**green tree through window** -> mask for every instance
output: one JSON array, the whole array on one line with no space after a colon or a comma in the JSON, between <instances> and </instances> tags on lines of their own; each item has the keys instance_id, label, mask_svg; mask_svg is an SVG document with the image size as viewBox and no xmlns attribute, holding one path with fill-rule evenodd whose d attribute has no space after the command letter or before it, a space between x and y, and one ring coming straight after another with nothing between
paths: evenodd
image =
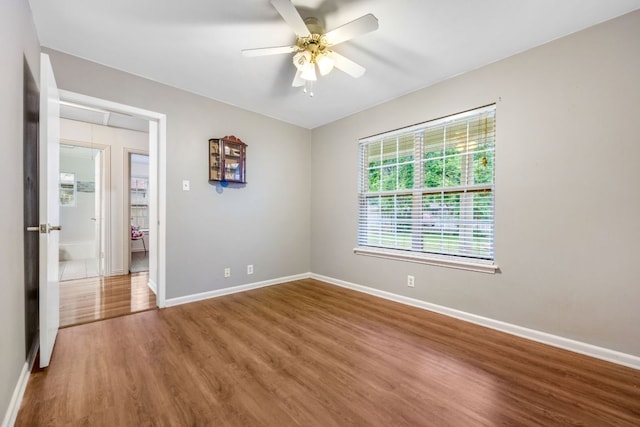
<instances>
[{"instance_id":1,"label":"green tree through window","mask_svg":"<svg viewBox=\"0 0 640 427\"><path fill-rule=\"evenodd\" d=\"M361 141L360 192L360 206L358 244L363 246L493 260L494 169L495 106L490 106Z\"/></svg>"}]
</instances>

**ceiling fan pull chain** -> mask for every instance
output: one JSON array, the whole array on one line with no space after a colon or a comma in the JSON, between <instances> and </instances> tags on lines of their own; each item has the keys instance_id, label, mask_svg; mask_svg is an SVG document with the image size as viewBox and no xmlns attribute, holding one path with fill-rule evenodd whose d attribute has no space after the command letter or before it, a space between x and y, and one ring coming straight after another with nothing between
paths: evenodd
<instances>
[{"instance_id":1,"label":"ceiling fan pull chain","mask_svg":"<svg viewBox=\"0 0 640 427\"><path fill-rule=\"evenodd\" d=\"M314 95L313 88L313 81L309 80L307 80L306 79L305 84L303 91L306 95L307 94L311 97L315 96Z\"/></svg>"}]
</instances>

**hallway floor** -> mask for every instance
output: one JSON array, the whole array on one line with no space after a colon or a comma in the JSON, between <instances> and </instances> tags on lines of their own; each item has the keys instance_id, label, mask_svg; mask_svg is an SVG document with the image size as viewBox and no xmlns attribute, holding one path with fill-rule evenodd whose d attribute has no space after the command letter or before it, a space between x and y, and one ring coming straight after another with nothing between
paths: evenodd
<instances>
[{"instance_id":1,"label":"hallway floor","mask_svg":"<svg viewBox=\"0 0 640 427\"><path fill-rule=\"evenodd\" d=\"M136 312L152 309L156 307L156 296L147 284L148 280L148 273L136 273L127 275L104 277L96 277L60 282L60 328L124 315Z\"/></svg>"},{"instance_id":2,"label":"hallway floor","mask_svg":"<svg viewBox=\"0 0 640 427\"><path fill-rule=\"evenodd\" d=\"M96 258L92 258L86 259L59 261L59 280L62 281L94 277L99 276L98 263Z\"/></svg>"},{"instance_id":3,"label":"hallway floor","mask_svg":"<svg viewBox=\"0 0 640 427\"><path fill-rule=\"evenodd\" d=\"M131 253L131 258L130 271L131 273L144 272L149 272L149 252L136 251Z\"/></svg>"}]
</instances>

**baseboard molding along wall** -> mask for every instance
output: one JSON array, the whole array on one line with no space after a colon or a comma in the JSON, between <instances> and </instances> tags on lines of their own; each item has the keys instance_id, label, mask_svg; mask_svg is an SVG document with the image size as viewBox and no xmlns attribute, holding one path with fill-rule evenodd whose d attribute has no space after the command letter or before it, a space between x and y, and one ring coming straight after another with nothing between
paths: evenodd
<instances>
[{"instance_id":1,"label":"baseboard molding along wall","mask_svg":"<svg viewBox=\"0 0 640 427\"><path fill-rule=\"evenodd\" d=\"M527 339L614 363L640 370L640 357L551 334L488 318L420 300L333 278L317 274L310 273L311 278L331 284L415 307L434 312Z\"/></svg>"},{"instance_id":2,"label":"baseboard molding along wall","mask_svg":"<svg viewBox=\"0 0 640 427\"><path fill-rule=\"evenodd\" d=\"M29 356L23 366L11 399L1 425L3 427L10 427L14 426L21 405L28 381L39 347L39 342L36 340L29 353Z\"/></svg>"},{"instance_id":3,"label":"baseboard molding along wall","mask_svg":"<svg viewBox=\"0 0 640 427\"><path fill-rule=\"evenodd\" d=\"M303 273L301 274L289 276L258 282L226 288L190 295L176 298L166 299L166 307L174 306L188 303L217 297L260 288L284 283L292 281L306 279L311 277L311 273Z\"/></svg>"}]
</instances>

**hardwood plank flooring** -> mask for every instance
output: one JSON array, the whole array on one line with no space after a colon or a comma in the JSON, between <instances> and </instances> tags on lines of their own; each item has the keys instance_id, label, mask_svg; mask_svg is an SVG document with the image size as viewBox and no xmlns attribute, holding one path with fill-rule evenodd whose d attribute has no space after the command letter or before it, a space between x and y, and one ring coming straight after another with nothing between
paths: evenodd
<instances>
[{"instance_id":1,"label":"hardwood plank flooring","mask_svg":"<svg viewBox=\"0 0 640 427\"><path fill-rule=\"evenodd\" d=\"M640 425L640 371L558 349L450 318L308 279L160 310L156 310L60 330L50 368L31 375L16 425L167 426L469 426Z\"/></svg>"},{"instance_id":2,"label":"hardwood plank flooring","mask_svg":"<svg viewBox=\"0 0 640 427\"><path fill-rule=\"evenodd\" d=\"M136 273L127 275L103 277L94 277L60 282L60 327L64 327L125 315L130 313L152 309L156 307L156 296L149 288L147 284L148 278L148 273Z\"/></svg>"}]
</instances>

